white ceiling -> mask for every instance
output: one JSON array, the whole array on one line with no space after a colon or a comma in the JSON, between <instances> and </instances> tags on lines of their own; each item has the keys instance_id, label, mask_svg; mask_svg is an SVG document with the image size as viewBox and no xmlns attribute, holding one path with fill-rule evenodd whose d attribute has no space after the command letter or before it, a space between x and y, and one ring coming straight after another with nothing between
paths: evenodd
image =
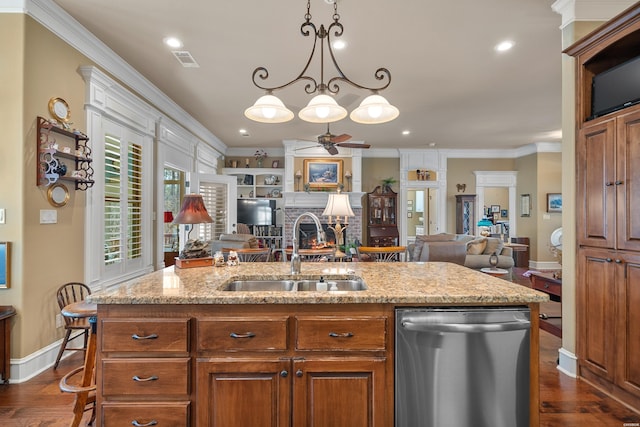
<instances>
[{"instance_id":1,"label":"white ceiling","mask_svg":"<svg viewBox=\"0 0 640 427\"><path fill-rule=\"evenodd\" d=\"M388 67L392 76L391 86L381 93L400 110L400 118L388 123L377 125L360 125L345 119L330 126L334 134L346 133L377 148L427 148L431 142L441 149L480 148L508 149L539 142L558 142L561 119L561 16L551 10L552 0L472 0L442 1L408 0L339 0L338 7L347 48L335 54L344 74L361 85L375 86L374 71L380 67ZM307 123L297 118L285 124L263 124L250 121L242 112L264 93L251 82L252 71L260 65L270 71L269 84L275 86L288 82L302 71L311 50L312 39L299 34L307 3L303 0L193 0L186 2L163 0L53 0L207 128L229 147L282 147L282 139L312 139L326 130L324 125ZM201 68L183 68L163 43L166 36L179 37ZM305 95L302 82L275 93L295 112L306 104L311 95ZM343 84L336 99L350 111L369 93ZM312 22L329 26L333 9L323 0L313 0L311 6ZM493 46L506 39L514 40L516 46L507 53L496 53ZM335 75L334 68L325 65L325 81ZM248 138L239 134L241 127L249 132ZM401 136L402 130L410 130L410 136Z\"/></svg>"}]
</instances>

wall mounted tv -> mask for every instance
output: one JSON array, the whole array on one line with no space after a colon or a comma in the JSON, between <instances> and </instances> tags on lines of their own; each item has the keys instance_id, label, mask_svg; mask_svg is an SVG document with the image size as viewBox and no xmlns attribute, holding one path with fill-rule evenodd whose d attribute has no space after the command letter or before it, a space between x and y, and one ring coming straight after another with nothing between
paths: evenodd
<instances>
[{"instance_id":1,"label":"wall mounted tv","mask_svg":"<svg viewBox=\"0 0 640 427\"><path fill-rule=\"evenodd\" d=\"M640 103L640 56L639 56L594 76L592 82L592 114L588 119L593 119L609 113L618 110Z\"/></svg>"},{"instance_id":2,"label":"wall mounted tv","mask_svg":"<svg viewBox=\"0 0 640 427\"><path fill-rule=\"evenodd\" d=\"M275 210L276 208L276 200L244 199L237 199L237 223L241 223L249 225L276 225L276 220Z\"/></svg>"}]
</instances>

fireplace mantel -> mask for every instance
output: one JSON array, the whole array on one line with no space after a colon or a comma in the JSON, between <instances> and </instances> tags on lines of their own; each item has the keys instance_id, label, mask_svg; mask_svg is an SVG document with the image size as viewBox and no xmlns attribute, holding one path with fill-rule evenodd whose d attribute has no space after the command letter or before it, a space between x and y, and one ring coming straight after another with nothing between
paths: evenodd
<instances>
[{"instance_id":1,"label":"fireplace mantel","mask_svg":"<svg viewBox=\"0 0 640 427\"><path fill-rule=\"evenodd\" d=\"M329 192L285 192L283 195L285 208L325 208L327 204ZM350 203L352 208L362 208L362 199L365 193L357 192L352 192L346 193L346 192L342 194L348 194Z\"/></svg>"}]
</instances>

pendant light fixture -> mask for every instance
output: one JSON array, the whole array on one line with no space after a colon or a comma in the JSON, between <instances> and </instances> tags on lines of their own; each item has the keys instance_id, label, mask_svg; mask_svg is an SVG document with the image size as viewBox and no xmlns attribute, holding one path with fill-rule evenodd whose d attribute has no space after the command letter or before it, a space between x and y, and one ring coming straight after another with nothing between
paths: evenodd
<instances>
[{"instance_id":1,"label":"pendant light fixture","mask_svg":"<svg viewBox=\"0 0 640 427\"><path fill-rule=\"evenodd\" d=\"M314 40L311 53L302 71L292 80L282 85L272 87L264 86L259 82L268 79L269 73L265 67L258 67L253 71L252 80L255 86L266 91L266 95L259 98L254 105L245 110L245 116L252 120L264 123L282 123L293 119L294 115L273 92L282 89L300 81L305 81L305 92L310 95L316 94L298 114L299 118L305 121L313 123L329 123L341 120L348 115L347 110L338 104L332 96L340 91L339 82L345 82L359 89L371 91L372 95L365 98L357 109L351 111L350 118L355 122L365 124L376 124L388 122L398 117L400 111L378 93L387 88L392 80L389 70L385 68L378 68L374 74L376 80L384 82L380 87L368 87L354 82L345 75L336 61L332 47L331 36L340 37L344 30L337 8L337 0L324 0L328 3L332 3L334 10L332 17L333 21L326 30L323 24L319 28L311 21L310 0L307 0L307 12L304 16L304 21L300 29L303 36L307 37L313 34ZM306 74L314 57L318 44L320 55L320 81ZM324 62L325 45L337 74L325 83L324 76Z\"/></svg>"}]
</instances>

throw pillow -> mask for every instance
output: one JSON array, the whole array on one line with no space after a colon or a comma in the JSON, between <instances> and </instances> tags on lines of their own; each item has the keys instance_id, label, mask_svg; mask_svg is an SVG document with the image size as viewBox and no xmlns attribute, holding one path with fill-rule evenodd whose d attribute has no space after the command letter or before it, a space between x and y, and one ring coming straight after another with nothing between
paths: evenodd
<instances>
[{"instance_id":1,"label":"throw pillow","mask_svg":"<svg viewBox=\"0 0 640 427\"><path fill-rule=\"evenodd\" d=\"M417 261L424 257L421 255L425 242L446 241L454 241L457 235L445 233L439 233L441 234L429 235L420 235L416 236L416 238L411 259ZM428 256L428 253L425 255Z\"/></svg>"},{"instance_id":2,"label":"throw pillow","mask_svg":"<svg viewBox=\"0 0 640 427\"><path fill-rule=\"evenodd\" d=\"M467 254L472 255L478 255L483 254L483 250L484 251L487 244L487 238L483 237L468 242L467 245Z\"/></svg>"},{"instance_id":3,"label":"throw pillow","mask_svg":"<svg viewBox=\"0 0 640 427\"><path fill-rule=\"evenodd\" d=\"M486 238L487 242L486 246L484 249L484 254L490 255L495 252L498 256L501 253L504 246L504 242L501 239L493 237Z\"/></svg>"}]
</instances>

